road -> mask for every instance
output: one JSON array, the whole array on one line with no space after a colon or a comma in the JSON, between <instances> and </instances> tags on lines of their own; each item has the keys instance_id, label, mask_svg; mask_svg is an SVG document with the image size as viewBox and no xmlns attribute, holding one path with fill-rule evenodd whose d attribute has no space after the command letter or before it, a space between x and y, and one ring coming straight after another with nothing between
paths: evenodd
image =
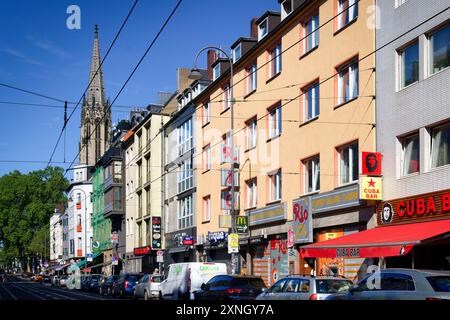
<instances>
[{"instance_id":1,"label":"road","mask_svg":"<svg viewBox=\"0 0 450 320\"><path fill-rule=\"evenodd\" d=\"M43 285L40 283L35 283L29 280L14 277L10 277L6 283L0 282L0 300L78 300L114 300L114 298L107 296L102 296L96 293L86 292L79 290L70 290L66 288L53 287L48 284Z\"/></svg>"}]
</instances>

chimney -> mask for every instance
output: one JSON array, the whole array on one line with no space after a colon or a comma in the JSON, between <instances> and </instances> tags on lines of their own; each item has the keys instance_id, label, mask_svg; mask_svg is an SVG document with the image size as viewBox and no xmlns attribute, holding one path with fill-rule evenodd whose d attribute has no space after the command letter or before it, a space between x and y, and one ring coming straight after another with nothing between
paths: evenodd
<instances>
[{"instance_id":1,"label":"chimney","mask_svg":"<svg viewBox=\"0 0 450 320\"><path fill-rule=\"evenodd\" d=\"M218 58L219 57L217 52L214 50L208 50L207 55L207 67L208 79L213 80L213 74L212 65Z\"/></svg>"},{"instance_id":2,"label":"chimney","mask_svg":"<svg viewBox=\"0 0 450 320\"><path fill-rule=\"evenodd\" d=\"M252 19L250 23L250 37L253 38L257 38L258 36L258 27L256 21L259 19L256 17Z\"/></svg>"}]
</instances>

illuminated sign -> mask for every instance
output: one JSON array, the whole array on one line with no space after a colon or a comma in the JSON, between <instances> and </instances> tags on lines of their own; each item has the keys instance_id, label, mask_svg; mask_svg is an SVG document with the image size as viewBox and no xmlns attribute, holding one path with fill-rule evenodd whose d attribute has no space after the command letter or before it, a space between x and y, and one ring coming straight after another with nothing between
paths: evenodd
<instances>
[{"instance_id":1,"label":"illuminated sign","mask_svg":"<svg viewBox=\"0 0 450 320\"><path fill-rule=\"evenodd\" d=\"M312 220L311 203L310 196L306 198L302 198L298 200L293 200L293 235L295 243L308 243L313 242L313 227Z\"/></svg>"},{"instance_id":2,"label":"illuminated sign","mask_svg":"<svg viewBox=\"0 0 450 320\"><path fill-rule=\"evenodd\" d=\"M360 199L363 200L382 200L382 178L380 177L374 177L360 176Z\"/></svg>"}]
</instances>

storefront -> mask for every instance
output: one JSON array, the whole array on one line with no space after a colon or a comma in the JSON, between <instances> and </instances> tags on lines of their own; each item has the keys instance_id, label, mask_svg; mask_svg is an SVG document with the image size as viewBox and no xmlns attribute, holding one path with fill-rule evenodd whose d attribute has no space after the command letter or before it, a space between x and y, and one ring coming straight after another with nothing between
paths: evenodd
<instances>
[{"instance_id":1,"label":"storefront","mask_svg":"<svg viewBox=\"0 0 450 320\"><path fill-rule=\"evenodd\" d=\"M368 266L374 263L373 259L356 256L327 256L302 254L307 243L320 243L334 239L339 239L375 226L375 207L359 199L359 184L355 184L337 189L330 192L304 197L293 201L293 225L295 242L300 254L297 272L304 274L327 275L331 276L342 275L351 279L358 279L364 275Z\"/></svg>"},{"instance_id":2,"label":"storefront","mask_svg":"<svg viewBox=\"0 0 450 320\"><path fill-rule=\"evenodd\" d=\"M149 273L153 273L154 269L159 267L156 261L156 251L152 250L151 246L143 246L145 247L134 248L133 253L129 254L126 254L125 258L123 262L124 268L127 272L136 272Z\"/></svg>"},{"instance_id":3,"label":"storefront","mask_svg":"<svg viewBox=\"0 0 450 320\"><path fill-rule=\"evenodd\" d=\"M240 241L240 246L241 270L246 273L259 276L263 279L267 286L270 286L280 279L288 275L290 268L290 261L295 253L293 249L288 247L287 235L290 224L286 224L286 203L280 203L262 208L248 211L248 217L250 232L248 237L243 237Z\"/></svg>"},{"instance_id":4,"label":"storefront","mask_svg":"<svg viewBox=\"0 0 450 320\"><path fill-rule=\"evenodd\" d=\"M440 269L449 270L450 250L450 189L411 197L380 202L377 207L377 213L378 227L360 232L332 239L317 242L300 248L300 253L303 258L332 259L373 259L372 264L377 264L381 267L401 267L423 269Z\"/></svg>"},{"instance_id":5,"label":"storefront","mask_svg":"<svg viewBox=\"0 0 450 320\"><path fill-rule=\"evenodd\" d=\"M199 261L206 262L212 262L225 263L230 267L231 255L232 254L228 254L228 244L227 239L228 233L223 231L209 231L203 244L197 245L198 257L199 255Z\"/></svg>"},{"instance_id":6,"label":"storefront","mask_svg":"<svg viewBox=\"0 0 450 320\"><path fill-rule=\"evenodd\" d=\"M193 262L197 261L196 252L194 248L196 241L196 228L194 227L171 233L167 233L165 236L166 242L166 249L165 253L164 260L165 267L173 263L188 262Z\"/></svg>"}]
</instances>

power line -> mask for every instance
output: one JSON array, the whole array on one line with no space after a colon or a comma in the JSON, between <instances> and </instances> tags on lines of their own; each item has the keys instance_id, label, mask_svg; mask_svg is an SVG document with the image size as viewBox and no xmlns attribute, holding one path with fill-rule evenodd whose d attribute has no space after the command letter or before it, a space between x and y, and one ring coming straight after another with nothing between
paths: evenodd
<instances>
[{"instance_id":1,"label":"power line","mask_svg":"<svg viewBox=\"0 0 450 320\"><path fill-rule=\"evenodd\" d=\"M0 83L0 87L1 86L8 88L26 93L40 97L55 101L64 103L66 101L61 99L53 97L43 94L32 91L15 86L3 83Z\"/></svg>"},{"instance_id":2,"label":"power line","mask_svg":"<svg viewBox=\"0 0 450 320\"><path fill-rule=\"evenodd\" d=\"M104 114L99 122L97 122L93 130L87 138L89 140L91 136L95 131L98 126L105 117L107 113L111 108L130 80L142 62L159 37L162 32L182 2L184 0L179 0L169 16L166 19L164 23L144 53L140 59L119 91L112 102L107 108L104 113ZM67 174L68 170L70 169L83 148L86 147L84 143L75 157L72 161L70 165L65 174Z\"/></svg>"},{"instance_id":3,"label":"power line","mask_svg":"<svg viewBox=\"0 0 450 320\"><path fill-rule=\"evenodd\" d=\"M95 73L90 80L88 85L79 99L75 107L69 115L65 124L59 135L48 162L47 166L49 165L53 157L62 136L63 132L64 132L66 127L66 123L71 119L75 111L84 97L92 82L95 78L100 70L104 62L107 58L110 52L116 41L123 29L128 20L137 4L139 0L135 0L135 1L118 31L115 36L106 53Z\"/></svg>"}]
</instances>

